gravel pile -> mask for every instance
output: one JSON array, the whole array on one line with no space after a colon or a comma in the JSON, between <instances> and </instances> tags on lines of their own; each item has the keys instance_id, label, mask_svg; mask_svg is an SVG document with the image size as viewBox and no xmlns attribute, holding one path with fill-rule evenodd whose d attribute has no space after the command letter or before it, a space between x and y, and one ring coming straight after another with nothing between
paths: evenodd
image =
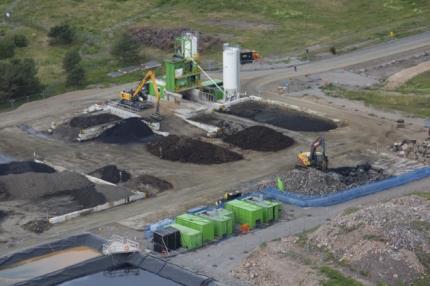
<instances>
[{"instance_id":1,"label":"gravel pile","mask_svg":"<svg viewBox=\"0 0 430 286\"><path fill-rule=\"evenodd\" d=\"M185 163L206 164L220 164L239 160L243 159L243 156L239 154L213 144L196 140L190 138L173 135L161 138L147 145L147 150L152 154L164 160L177 161Z\"/></svg>"},{"instance_id":2,"label":"gravel pile","mask_svg":"<svg viewBox=\"0 0 430 286\"><path fill-rule=\"evenodd\" d=\"M57 172L53 168L45 164L38 163L33 161L15 161L8 163L4 164L0 164L0 176L2 176L12 174L19 174L31 172L38 173L52 173Z\"/></svg>"},{"instance_id":3,"label":"gravel pile","mask_svg":"<svg viewBox=\"0 0 430 286\"><path fill-rule=\"evenodd\" d=\"M294 144L294 140L287 136L270 128L262 126L253 126L247 128L232 135L226 136L223 140L228 143L235 145L243 149L249 149L259 151L278 151L286 148Z\"/></svg>"},{"instance_id":4,"label":"gravel pile","mask_svg":"<svg viewBox=\"0 0 430 286\"><path fill-rule=\"evenodd\" d=\"M130 175L127 171L118 169L119 168L115 165L108 165L94 171L88 174L90 175L101 179L112 183L117 184L121 182L125 182L129 180L131 176Z\"/></svg>"},{"instance_id":5,"label":"gravel pile","mask_svg":"<svg viewBox=\"0 0 430 286\"><path fill-rule=\"evenodd\" d=\"M111 128L104 131L104 132L96 139L105 143L124 144L136 142L142 142L143 140L153 136L154 134L150 127L147 126L141 119L134 117L120 121L120 123Z\"/></svg>"},{"instance_id":6,"label":"gravel pile","mask_svg":"<svg viewBox=\"0 0 430 286\"><path fill-rule=\"evenodd\" d=\"M38 220L33 220L28 222L23 225L21 225L22 228L28 231L30 231L38 234L42 233L47 230L51 228L52 225L50 224L48 220L42 219Z\"/></svg>"},{"instance_id":7,"label":"gravel pile","mask_svg":"<svg viewBox=\"0 0 430 286\"><path fill-rule=\"evenodd\" d=\"M420 143L416 140L404 140L400 142L395 142L390 148L391 151L395 152L398 156L411 159L420 161L426 163L430 163L430 138L428 138Z\"/></svg>"},{"instance_id":8,"label":"gravel pile","mask_svg":"<svg viewBox=\"0 0 430 286\"><path fill-rule=\"evenodd\" d=\"M381 180L387 178L388 176L384 174L382 170L374 168L367 164L351 167L346 167L331 169L327 172L324 172L314 168L297 168L287 172L279 176L285 183L285 187L288 191L308 195L323 195L348 189L358 186ZM276 180L272 180L273 183Z\"/></svg>"}]
</instances>

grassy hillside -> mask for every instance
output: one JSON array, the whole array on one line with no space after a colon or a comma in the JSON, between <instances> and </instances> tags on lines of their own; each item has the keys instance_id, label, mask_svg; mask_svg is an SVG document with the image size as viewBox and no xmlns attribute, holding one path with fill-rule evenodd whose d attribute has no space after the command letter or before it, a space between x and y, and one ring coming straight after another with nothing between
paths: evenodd
<instances>
[{"instance_id":1,"label":"grassy hillside","mask_svg":"<svg viewBox=\"0 0 430 286\"><path fill-rule=\"evenodd\" d=\"M425 94L430 95L430 71L421 74L415 77L409 81L403 86L399 89L402 91L407 92L412 92L420 94Z\"/></svg>"},{"instance_id":2,"label":"grassy hillside","mask_svg":"<svg viewBox=\"0 0 430 286\"><path fill-rule=\"evenodd\" d=\"M339 48L348 46L354 43L386 38L390 31L395 31L399 35L425 30L430 24L430 1L426 0L285 0L226 0L210 1L188 0L52 0L0 0L0 11L11 11L12 17L8 19L2 17L0 21L0 32L7 34L18 32L27 35L30 45L17 51L16 57L31 57L36 60L39 70L39 78L53 90L61 90L65 76L61 66L62 59L68 47L60 46L50 47L46 34L50 27L67 22L77 30L78 41L73 45L79 48L88 76L89 84L104 83L116 81L127 81L135 79L136 75L113 80L105 75L121 65L109 53L110 47L114 39L122 30L132 27L148 26L167 27L186 27L218 36L227 41L240 43L245 47L259 50L265 55L281 56L293 52L299 54L307 47L318 45L325 46L335 45ZM142 46L142 53L147 58L162 58L165 52ZM213 51L205 57L216 57Z\"/></svg>"}]
</instances>

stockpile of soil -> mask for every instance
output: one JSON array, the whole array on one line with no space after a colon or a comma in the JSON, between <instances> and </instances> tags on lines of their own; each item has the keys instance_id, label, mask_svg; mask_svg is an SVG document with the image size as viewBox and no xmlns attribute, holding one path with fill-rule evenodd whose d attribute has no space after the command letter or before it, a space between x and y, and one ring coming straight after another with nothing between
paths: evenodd
<instances>
[{"instance_id":1,"label":"stockpile of soil","mask_svg":"<svg viewBox=\"0 0 430 286\"><path fill-rule=\"evenodd\" d=\"M157 140L147 145L147 148L150 153L164 160L177 161L185 163L206 164L220 164L239 160L243 159L243 156L239 154L215 145L186 137L181 137L174 135L160 138Z\"/></svg>"},{"instance_id":2,"label":"stockpile of soil","mask_svg":"<svg viewBox=\"0 0 430 286\"><path fill-rule=\"evenodd\" d=\"M8 163L4 164L0 164L0 176L2 176L12 174L19 174L31 172L38 173L52 173L57 172L53 168L47 165L40 163L39 163L32 161L15 161Z\"/></svg>"},{"instance_id":3,"label":"stockpile of soil","mask_svg":"<svg viewBox=\"0 0 430 286\"><path fill-rule=\"evenodd\" d=\"M125 182L129 180L131 176L130 175L127 171L118 169L118 167L114 165L108 165L94 171L88 174L90 175L101 179L112 183L117 184L121 182Z\"/></svg>"},{"instance_id":4,"label":"stockpile of soil","mask_svg":"<svg viewBox=\"0 0 430 286\"><path fill-rule=\"evenodd\" d=\"M145 174L132 179L128 182L127 182L125 186L131 189L138 191L147 193L150 192L162 192L173 188L173 185L169 182L167 181L151 175L147 175Z\"/></svg>"},{"instance_id":5,"label":"stockpile of soil","mask_svg":"<svg viewBox=\"0 0 430 286\"><path fill-rule=\"evenodd\" d=\"M226 137L222 140L228 143L235 145L243 149L249 149L259 151L278 151L286 148L294 144L294 140L290 137L286 136L281 133L269 128L262 126L253 126L247 128L232 135Z\"/></svg>"},{"instance_id":6,"label":"stockpile of soil","mask_svg":"<svg viewBox=\"0 0 430 286\"><path fill-rule=\"evenodd\" d=\"M250 119L258 122L270 124L279 127L295 131L314 131L312 132L326 131L337 128L336 123L331 120L301 112L296 110L284 108L276 105L271 105L261 102L249 100L249 101L244 102L233 105L228 109L221 111L230 114Z\"/></svg>"},{"instance_id":7,"label":"stockpile of soil","mask_svg":"<svg viewBox=\"0 0 430 286\"><path fill-rule=\"evenodd\" d=\"M162 50L169 51L173 50L175 41L176 38L180 36L185 32L189 32L189 29L185 28L166 28L146 27L142 27L133 29L132 32L136 39L146 46L155 47ZM218 49L222 47L223 42L221 39L208 34L200 33L198 47L200 53L208 49Z\"/></svg>"},{"instance_id":8,"label":"stockpile of soil","mask_svg":"<svg viewBox=\"0 0 430 286\"><path fill-rule=\"evenodd\" d=\"M83 115L76 117L72 118L69 123L70 126L76 128L84 129L99 125L100 125L116 121L121 119L121 118L115 115L108 113L99 113L101 114L91 115Z\"/></svg>"},{"instance_id":9,"label":"stockpile of soil","mask_svg":"<svg viewBox=\"0 0 430 286\"><path fill-rule=\"evenodd\" d=\"M279 177L284 181L286 190L292 192L308 195L323 195L348 189L358 186L385 179L390 176L383 173L383 170L374 168L367 164L350 167L346 167L331 169L326 172L321 171L314 168L297 168L287 172L280 176Z\"/></svg>"},{"instance_id":10,"label":"stockpile of soil","mask_svg":"<svg viewBox=\"0 0 430 286\"><path fill-rule=\"evenodd\" d=\"M30 221L21 226L24 229L38 234L42 233L47 230L51 228L52 225L50 224L48 220L42 219L38 220L36 220Z\"/></svg>"},{"instance_id":11,"label":"stockpile of soil","mask_svg":"<svg viewBox=\"0 0 430 286\"><path fill-rule=\"evenodd\" d=\"M137 142L140 142L154 135L153 131L140 119L135 117L133 117L121 121L120 123L111 128L104 131L104 132L96 139L105 143L122 144Z\"/></svg>"}]
</instances>

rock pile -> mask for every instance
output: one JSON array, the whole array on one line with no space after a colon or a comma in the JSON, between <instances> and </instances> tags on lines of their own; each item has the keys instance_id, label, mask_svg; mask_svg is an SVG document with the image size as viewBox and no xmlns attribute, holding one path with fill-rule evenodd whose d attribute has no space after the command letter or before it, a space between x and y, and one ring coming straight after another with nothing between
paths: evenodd
<instances>
[{"instance_id":1,"label":"rock pile","mask_svg":"<svg viewBox=\"0 0 430 286\"><path fill-rule=\"evenodd\" d=\"M411 140L407 139L400 142L396 142L390 146L390 150L396 153L398 156L410 159L421 161L421 162L430 163L430 138L428 138L422 142L418 142L417 140Z\"/></svg>"},{"instance_id":2,"label":"rock pile","mask_svg":"<svg viewBox=\"0 0 430 286\"><path fill-rule=\"evenodd\" d=\"M129 180L131 176L130 175L127 171L118 169L119 168L115 165L108 165L94 171L88 174L90 175L101 179L112 183L117 184L121 182L125 182Z\"/></svg>"},{"instance_id":3,"label":"rock pile","mask_svg":"<svg viewBox=\"0 0 430 286\"><path fill-rule=\"evenodd\" d=\"M125 184L126 187L136 191L143 192L150 196L160 192L162 192L173 188L173 185L169 182L167 181L154 176L145 174L132 179Z\"/></svg>"},{"instance_id":4,"label":"rock pile","mask_svg":"<svg viewBox=\"0 0 430 286\"><path fill-rule=\"evenodd\" d=\"M168 135L170 136L160 138L147 145L147 150L152 154L164 160L177 161L185 163L206 164L218 164L230 162L243 159L243 156L239 154L213 144L193 139L186 137L182 137L174 135Z\"/></svg>"}]
</instances>

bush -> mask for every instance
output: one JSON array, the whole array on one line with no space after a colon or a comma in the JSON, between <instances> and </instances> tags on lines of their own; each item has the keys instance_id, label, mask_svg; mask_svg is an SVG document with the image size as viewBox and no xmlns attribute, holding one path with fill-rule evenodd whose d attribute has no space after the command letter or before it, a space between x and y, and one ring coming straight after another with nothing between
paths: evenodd
<instances>
[{"instance_id":1,"label":"bush","mask_svg":"<svg viewBox=\"0 0 430 286\"><path fill-rule=\"evenodd\" d=\"M16 47L27 47L28 45L28 41L25 35L21 34L16 34L14 37L14 42Z\"/></svg>"},{"instance_id":2,"label":"bush","mask_svg":"<svg viewBox=\"0 0 430 286\"><path fill-rule=\"evenodd\" d=\"M66 83L67 86L83 86L85 82L86 76L85 70L78 64L74 68L69 71L68 71Z\"/></svg>"},{"instance_id":3,"label":"bush","mask_svg":"<svg viewBox=\"0 0 430 286\"><path fill-rule=\"evenodd\" d=\"M15 52L15 47L16 49L15 43L13 39L9 37L4 37L0 38L0 59L4 59L9 58L14 56Z\"/></svg>"},{"instance_id":4,"label":"bush","mask_svg":"<svg viewBox=\"0 0 430 286\"><path fill-rule=\"evenodd\" d=\"M78 49L71 49L73 50L69 50L65 55L63 59L63 69L67 71L70 71L76 66L80 63L81 59Z\"/></svg>"},{"instance_id":5,"label":"bush","mask_svg":"<svg viewBox=\"0 0 430 286\"><path fill-rule=\"evenodd\" d=\"M33 59L15 59L8 62L0 62L0 98L2 101L11 99L15 99L21 97L30 96L38 93L43 89L37 77L37 71L35 63Z\"/></svg>"},{"instance_id":6,"label":"bush","mask_svg":"<svg viewBox=\"0 0 430 286\"><path fill-rule=\"evenodd\" d=\"M128 32L123 32L117 39L114 43L111 50L111 54L118 58L122 63L127 63L127 64L136 62L139 58L139 43L132 34Z\"/></svg>"},{"instance_id":7,"label":"bush","mask_svg":"<svg viewBox=\"0 0 430 286\"><path fill-rule=\"evenodd\" d=\"M58 25L51 28L48 34L48 36L50 39L50 44L70 44L73 42L74 38L74 32L72 28L67 24L62 24L64 25Z\"/></svg>"}]
</instances>

